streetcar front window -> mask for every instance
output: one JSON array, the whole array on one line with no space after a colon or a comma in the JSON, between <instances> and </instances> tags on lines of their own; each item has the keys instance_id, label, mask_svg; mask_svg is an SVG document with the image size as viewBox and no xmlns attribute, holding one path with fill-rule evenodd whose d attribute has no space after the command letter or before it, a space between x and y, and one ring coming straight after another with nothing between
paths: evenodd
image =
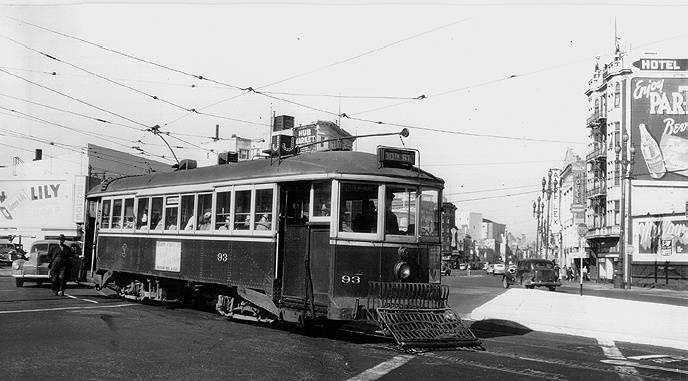
<instances>
[{"instance_id":1,"label":"streetcar front window","mask_svg":"<svg viewBox=\"0 0 688 381\"><path fill-rule=\"evenodd\" d=\"M339 230L343 232L370 233L377 233L378 213L378 184L341 183L340 192L340 217Z\"/></svg>"},{"instance_id":2,"label":"streetcar front window","mask_svg":"<svg viewBox=\"0 0 688 381\"><path fill-rule=\"evenodd\" d=\"M215 226L216 230L221 230L228 231L231 227L231 191L225 192L218 192L216 200L216 211Z\"/></svg>"},{"instance_id":3,"label":"streetcar front window","mask_svg":"<svg viewBox=\"0 0 688 381\"><path fill-rule=\"evenodd\" d=\"M419 216L420 218L419 225L420 223L419 236L436 237L439 233L439 191L434 189L424 188L423 187L420 198L420 212Z\"/></svg>"},{"instance_id":4,"label":"streetcar front window","mask_svg":"<svg viewBox=\"0 0 688 381\"><path fill-rule=\"evenodd\" d=\"M139 198L138 201L137 219L136 228L137 230L144 229L147 227L149 216L149 198Z\"/></svg>"},{"instance_id":5,"label":"streetcar front window","mask_svg":"<svg viewBox=\"0 0 688 381\"><path fill-rule=\"evenodd\" d=\"M104 200L102 204L102 205L101 228L106 229L110 228L110 226L111 200Z\"/></svg>"},{"instance_id":6,"label":"streetcar front window","mask_svg":"<svg viewBox=\"0 0 688 381\"><path fill-rule=\"evenodd\" d=\"M273 195L273 189L256 189L255 212L253 220L255 223L254 230L272 230L272 217Z\"/></svg>"},{"instance_id":7,"label":"streetcar front window","mask_svg":"<svg viewBox=\"0 0 688 381\"><path fill-rule=\"evenodd\" d=\"M416 196L417 188L403 186L387 185L385 196L385 233L393 235L415 235L415 224Z\"/></svg>"},{"instance_id":8,"label":"streetcar front window","mask_svg":"<svg viewBox=\"0 0 688 381\"><path fill-rule=\"evenodd\" d=\"M116 229L120 229L122 226L122 199L117 199L113 201L113 205L112 218L111 228Z\"/></svg>"},{"instance_id":9,"label":"streetcar front window","mask_svg":"<svg viewBox=\"0 0 688 381\"><path fill-rule=\"evenodd\" d=\"M331 190L332 184L330 180L326 182L319 182L313 183L313 217L329 217L331 214L331 207L330 203L331 197Z\"/></svg>"},{"instance_id":10,"label":"streetcar front window","mask_svg":"<svg viewBox=\"0 0 688 381\"><path fill-rule=\"evenodd\" d=\"M163 197L153 197L151 205L151 214L150 218L151 220L150 226L152 230L163 230L163 222L162 218L163 214Z\"/></svg>"},{"instance_id":11,"label":"streetcar front window","mask_svg":"<svg viewBox=\"0 0 688 381\"><path fill-rule=\"evenodd\" d=\"M251 225L250 221L251 209L251 190L244 190L235 192L234 227L235 230L249 230Z\"/></svg>"}]
</instances>

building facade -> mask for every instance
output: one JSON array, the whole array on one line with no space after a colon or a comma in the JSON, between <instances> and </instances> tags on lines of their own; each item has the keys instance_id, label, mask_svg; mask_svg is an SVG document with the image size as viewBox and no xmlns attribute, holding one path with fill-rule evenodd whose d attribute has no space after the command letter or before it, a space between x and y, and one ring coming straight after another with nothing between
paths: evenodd
<instances>
[{"instance_id":1,"label":"building facade","mask_svg":"<svg viewBox=\"0 0 688 381\"><path fill-rule=\"evenodd\" d=\"M617 48L613 61L602 66L596 66L586 94L589 104L589 115L586 124L590 132L590 142L587 156L587 204L586 220L589 230L586 238L589 248L587 262L599 280L618 280L636 285L659 285L683 288L688 287L688 220L686 216L686 202L688 198L688 111L688 60L679 58L659 58L653 55L636 55L626 54ZM624 163L631 162L629 173Z\"/></svg>"},{"instance_id":2,"label":"building facade","mask_svg":"<svg viewBox=\"0 0 688 381\"><path fill-rule=\"evenodd\" d=\"M586 200L585 195L585 185L586 165L585 161L569 149L565 155L564 168L560 175L560 186L559 190L560 198L561 236L561 249L556 257L557 262L560 266L564 265L571 266L576 258L581 257L580 244L582 241L578 231L578 225L585 223Z\"/></svg>"},{"instance_id":3,"label":"building facade","mask_svg":"<svg viewBox=\"0 0 688 381\"><path fill-rule=\"evenodd\" d=\"M442 220L441 227L441 252L443 257L451 256L453 251L457 250L457 237L458 229L456 229L456 222L455 213L457 208L453 203L447 202L443 202L441 216Z\"/></svg>"}]
</instances>

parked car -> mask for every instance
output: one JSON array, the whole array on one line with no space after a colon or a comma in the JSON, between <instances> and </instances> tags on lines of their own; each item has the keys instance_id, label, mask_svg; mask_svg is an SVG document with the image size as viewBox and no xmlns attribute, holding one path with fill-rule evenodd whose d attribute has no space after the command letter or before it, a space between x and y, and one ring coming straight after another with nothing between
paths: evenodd
<instances>
[{"instance_id":1,"label":"parked car","mask_svg":"<svg viewBox=\"0 0 688 381\"><path fill-rule=\"evenodd\" d=\"M519 284L527 288L531 289L535 287L547 287L551 291L555 291L557 286L561 286L553 261L542 259L527 259L517 262L516 269L513 273L507 272L503 278L503 287L507 289L510 285Z\"/></svg>"},{"instance_id":2,"label":"parked car","mask_svg":"<svg viewBox=\"0 0 688 381\"><path fill-rule=\"evenodd\" d=\"M40 284L50 281L48 266L50 262L49 253L52 247L59 245L59 241L55 239L39 240L33 243L29 252L25 257L12 261L12 273L17 287L22 287L25 281L30 281ZM69 245L75 255L72 259L70 278L71 281L77 281L82 272L81 265L83 261L81 255L82 251L80 242L66 241L65 244Z\"/></svg>"},{"instance_id":3,"label":"parked car","mask_svg":"<svg viewBox=\"0 0 688 381\"><path fill-rule=\"evenodd\" d=\"M14 244L8 241L2 240L0 242L0 264L11 264L12 262L12 254L16 249Z\"/></svg>"},{"instance_id":4,"label":"parked car","mask_svg":"<svg viewBox=\"0 0 688 381\"><path fill-rule=\"evenodd\" d=\"M493 265L493 268L492 275L501 275L505 274L505 264L503 263L497 263Z\"/></svg>"},{"instance_id":5,"label":"parked car","mask_svg":"<svg viewBox=\"0 0 688 381\"><path fill-rule=\"evenodd\" d=\"M460 263L459 268L461 270L466 270L467 268L467 263Z\"/></svg>"},{"instance_id":6,"label":"parked car","mask_svg":"<svg viewBox=\"0 0 688 381\"><path fill-rule=\"evenodd\" d=\"M494 274L494 264L487 264L485 270L487 274Z\"/></svg>"},{"instance_id":7,"label":"parked car","mask_svg":"<svg viewBox=\"0 0 688 381\"><path fill-rule=\"evenodd\" d=\"M441 275L450 276L451 274L451 267L449 262L443 260L441 270Z\"/></svg>"}]
</instances>

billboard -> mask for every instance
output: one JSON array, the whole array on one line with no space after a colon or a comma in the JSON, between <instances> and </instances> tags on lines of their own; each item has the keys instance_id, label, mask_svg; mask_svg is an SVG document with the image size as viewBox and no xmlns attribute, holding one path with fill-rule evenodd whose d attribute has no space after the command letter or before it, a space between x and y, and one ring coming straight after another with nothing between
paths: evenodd
<instances>
[{"instance_id":1,"label":"billboard","mask_svg":"<svg viewBox=\"0 0 688 381\"><path fill-rule=\"evenodd\" d=\"M44 180L8 180L0 181L0 228L16 229L22 227L60 228L73 227L75 222L83 220L83 207L76 209L74 197L80 197L78 203L83 205L83 190L74 190L75 182L70 180L56 179L46 179ZM85 186L83 175L78 181L81 187Z\"/></svg>"},{"instance_id":2,"label":"billboard","mask_svg":"<svg viewBox=\"0 0 688 381\"><path fill-rule=\"evenodd\" d=\"M631 142L636 149L636 155L633 170L634 177L640 180L661 181L688 181L688 78L672 78L638 77L631 80Z\"/></svg>"},{"instance_id":3,"label":"billboard","mask_svg":"<svg viewBox=\"0 0 688 381\"><path fill-rule=\"evenodd\" d=\"M663 262L667 261L674 262L688 262L688 220L685 216L659 217L635 218L633 231L634 237L634 250L633 261L646 262L651 262L658 261Z\"/></svg>"}]
</instances>

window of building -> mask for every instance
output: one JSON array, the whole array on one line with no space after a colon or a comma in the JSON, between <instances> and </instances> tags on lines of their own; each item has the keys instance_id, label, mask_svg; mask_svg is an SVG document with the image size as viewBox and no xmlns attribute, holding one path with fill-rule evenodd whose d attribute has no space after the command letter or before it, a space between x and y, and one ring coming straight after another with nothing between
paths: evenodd
<instances>
[{"instance_id":1,"label":"window of building","mask_svg":"<svg viewBox=\"0 0 688 381\"><path fill-rule=\"evenodd\" d=\"M149 198L139 198L138 201L137 218L136 229L139 230L148 228L149 214Z\"/></svg>"},{"instance_id":2,"label":"window of building","mask_svg":"<svg viewBox=\"0 0 688 381\"><path fill-rule=\"evenodd\" d=\"M180 198L177 194L173 196L167 196L165 199L165 225L165 230L177 230L179 225L179 202Z\"/></svg>"},{"instance_id":3,"label":"window of building","mask_svg":"<svg viewBox=\"0 0 688 381\"><path fill-rule=\"evenodd\" d=\"M101 228L104 229L109 229L110 227L111 204L111 200L103 200L102 206L101 221Z\"/></svg>"},{"instance_id":4,"label":"window of building","mask_svg":"<svg viewBox=\"0 0 688 381\"><path fill-rule=\"evenodd\" d=\"M617 82L615 85L614 96L614 107L620 107L621 93L621 88L620 83Z\"/></svg>"},{"instance_id":5,"label":"window of building","mask_svg":"<svg viewBox=\"0 0 688 381\"><path fill-rule=\"evenodd\" d=\"M218 192L216 198L216 207L215 226L216 230L222 230L227 231L231 229L231 191L224 192Z\"/></svg>"},{"instance_id":6,"label":"window of building","mask_svg":"<svg viewBox=\"0 0 688 381\"><path fill-rule=\"evenodd\" d=\"M211 229L212 223L212 193L207 193L205 194L200 194L198 195L196 211L197 220L198 220L197 230L202 231L206 231Z\"/></svg>"},{"instance_id":7,"label":"window of building","mask_svg":"<svg viewBox=\"0 0 688 381\"><path fill-rule=\"evenodd\" d=\"M128 198L124 200L124 228L130 230L134 228L135 221L134 210L134 198Z\"/></svg>"},{"instance_id":8,"label":"window of building","mask_svg":"<svg viewBox=\"0 0 688 381\"><path fill-rule=\"evenodd\" d=\"M196 225L197 216L194 213L194 195L181 195L181 200L180 211L181 209L180 220L183 225L182 227L184 231L193 231Z\"/></svg>"},{"instance_id":9,"label":"window of building","mask_svg":"<svg viewBox=\"0 0 688 381\"><path fill-rule=\"evenodd\" d=\"M253 219L255 221L254 230L261 231L272 230L272 218L273 196L273 189L256 189L255 194L255 211Z\"/></svg>"},{"instance_id":10,"label":"window of building","mask_svg":"<svg viewBox=\"0 0 688 381\"><path fill-rule=\"evenodd\" d=\"M121 199L114 199L113 202L112 218L111 227L113 229L118 229L122 228L122 208L123 200Z\"/></svg>"},{"instance_id":11,"label":"window of building","mask_svg":"<svg viewBox=\"0 0 688 381\"><path fill-rule=\"evenodd\" d=\"M377 233L379 194L379 186L376 184L371 184L349 183L343 182L340 187L339 230L343 232L368 233Z\"/></svg>"},{"instance_id":12,"label":"window of building","mask_svg":"<svg viewBox=\"0 0 688 381\"><path fill-rule=\"evenodd\" d=\"M235 192L234 224L234 230L250 230L251 224L251 196L252 190L241 190Z\"/></svg>"},{"instance_id":13,"label":"window of building","mask_svg":"<svg viewBox=\"0 0 688 381\"><path fill-rule=\"evenodd\" d=\"M150 226L152 230L163 230L164 221L163 220L163 197L153 197L151 205L151 218L150 216L151 221Z\"/></svg>"},{"instance_id":14,"label":"window of building","mask_svg":"<svg viewBox=\"0 0 688 381\"><path fill-rule=\"evenodd\" d=\"M595 100L594 107L594 113L597 114L598 114L600 110L599 99L600 98L596 98Z\"/></svg>"}]
</instances>

